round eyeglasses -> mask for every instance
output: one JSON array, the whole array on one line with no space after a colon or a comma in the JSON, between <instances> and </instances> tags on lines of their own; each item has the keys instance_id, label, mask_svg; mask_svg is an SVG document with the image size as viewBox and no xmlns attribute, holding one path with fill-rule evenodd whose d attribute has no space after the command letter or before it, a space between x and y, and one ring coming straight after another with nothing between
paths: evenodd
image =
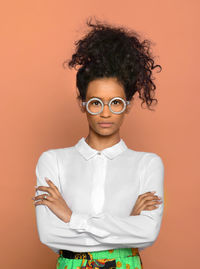
<instances>
[{"instance_id":1,"label":"round eyeglasses","mask_svg":"<svg viewBox=\"0 0 200 269\"><path fill-rule=\"evenodd\" d=\"M100 114L103 110L104 109L104 105L108 104L110 111L115 114L119 114L123 113L126 108L126 107L130 102L131 101L126 101L122 98L120 97L116 97L112 98L109 102L106 103L101 100L100 98L95 97L86 102L82 102L83 106L87 105L86 106L87 111L91 114L94 115Z\"/></svg>"}]
</instances>

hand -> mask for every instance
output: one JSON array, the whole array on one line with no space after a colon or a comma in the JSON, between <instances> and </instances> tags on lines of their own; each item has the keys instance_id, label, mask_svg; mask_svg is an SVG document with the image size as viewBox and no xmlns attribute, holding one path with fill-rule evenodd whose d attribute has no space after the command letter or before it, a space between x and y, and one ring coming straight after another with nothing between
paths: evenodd
<instances>
[{"instance_id":1,"label":"hand","mask_svg":"<svg viewBox=\"0 0 200 269\"><path fill-rule=\"evenodd\" d=\"M158 206L155 206L162 203L162 200L156 195L155 195L151 192L146 192L146 193L139 195L134 207L131 213L131 215L140 215L141 211L144 210L150 210L157 209Z\"/></svg>"},{"instance_id":2,"label":"hand","mask_svg":"<svg viewBox=\"0 0 200 269\"><path fill-rule=\"evenodd\" d=\"M52 181L46 178L47 184L51 187L41 186L37 187L36 190L39 190L48 192L50 194L44 194L36 196L33 198L35 201L41 199L43 199L42 200L35 202L35 206L40 205L47 205L52 212L58 217L65 222L69 222L72 212L63 198L60 193L57 187L52 182ZM46 198L43 197L46 196Z\"/></svg>"}]
</instances>

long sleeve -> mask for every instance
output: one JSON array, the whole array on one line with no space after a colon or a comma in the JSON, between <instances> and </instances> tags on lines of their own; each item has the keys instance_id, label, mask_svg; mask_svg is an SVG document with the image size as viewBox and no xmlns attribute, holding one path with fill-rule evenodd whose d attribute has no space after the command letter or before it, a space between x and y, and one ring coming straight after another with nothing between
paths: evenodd
<instances>
[{"instance_id":1,"label":"long sleeve","mask_svg":"<svg viewBox=\"0 0 200 269\"><path fill-rule=\"evenodd\" d=\"M54 252L59 253L58 249L68 249L68 246L73 246L84 247L85 245L84 235L82 235L78 232L69 228L67 223L66 223L59 218L45 205L38 205L34 208L36 208L36 218L37 228L39 236L40 241L54 251ZM53 150L49 150L42 153L39 158L36 166L37 186L49 186L45 180L45 177L48 177L58 188L61 193L57 161L55 152ZM44 191L39 190L35 192L35 196L46 193L48 193ZM82 243L81 245L80 238Z\"/></svg>"},{"instance_id":2,"label":"long sleeve","mask_svg":"<svg viewBox=\"0 0 200 269\"><path fill-rule=\"evenodd\" d=\"M156 240L160 230L164 206L164 165L161 158L157 154L153 154L153 156L145 166L144 172L140 175L140 188L139 195L149 191L156 191L155 195L161 196L163 202L157 209L151 210L145 210L141 211L140 215L123 217L115 216L109 213L105 212L100 213L94 216L92 216L85 214L80 214L77 212L73 212L68 226L73 230L75 230L81 233L86 233L96 240L98 242L112 247L118 245L122 247L123 245L127 247L137 247L142 249L152 245Z\"/></svg>"}]
</instances>

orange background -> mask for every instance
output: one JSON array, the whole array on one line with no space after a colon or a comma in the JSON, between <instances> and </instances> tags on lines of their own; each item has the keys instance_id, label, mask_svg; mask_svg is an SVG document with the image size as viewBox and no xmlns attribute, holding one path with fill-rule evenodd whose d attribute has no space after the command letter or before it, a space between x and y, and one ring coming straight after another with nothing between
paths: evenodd
<instances>
[{"instance_id":1,"label":"orange background","mask_svg":"<svg viewBox=\"0 0 200 269\"><path fill-rule=\"evenodd\" d=\"M46 149L72 146L83 136L87 136L88 128L85 114L81 113L76 101L75 71L62 68L63 61L71 56L74 50L74 41L81 37L86 29L85 19L91 16L115 24L129 27L139 32L143 38L151 39L155 44L152 48L157 62L163 69L161 73L155 73L157 89L156 97L159 102L154 112L141 108L139 98L125 120L121 130L121 136L131 149L155 152L162 157L165 167L165 204L163 220L160 233L154 245L141 252L144 269L194 268L198 267L199 229L200 225L199 208L199 143L200 131L198 118L200 108L199 77L199 49L200 45L199 28L199 1L172 0L168 1L153 0L139 1L89 1L37 1L5 1L1 3L0 26L1 35L0 80L1 96L0 100L1 146L1 256L0 267L5 269L18 268L38 268L55 269L57 255L39 241L36 227L35 208L31 199L35 193L34 185L36 184L35 167L39 155Z\"/></svg>"}]
</instances>

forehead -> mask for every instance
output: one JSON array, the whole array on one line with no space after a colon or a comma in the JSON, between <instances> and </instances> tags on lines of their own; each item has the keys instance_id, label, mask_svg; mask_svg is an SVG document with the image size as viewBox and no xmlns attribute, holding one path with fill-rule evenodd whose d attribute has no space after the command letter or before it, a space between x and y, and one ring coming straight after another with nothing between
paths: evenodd
<instances>
[{"instance_id":1,"label":"forehead","mask_svg":"<svg viewBox=\"0 0 200 269\"><path fill-rule=\"evenodd\" d=\"M86 96L87 99L94 97L97 97L102 99L103 100L108 100L114 97L120 97L125 98L125 94L123 86L115 79L117 78L99 78L101 79L96 79L90 82L88 85Z\"/></svg>"}]
</instances>

